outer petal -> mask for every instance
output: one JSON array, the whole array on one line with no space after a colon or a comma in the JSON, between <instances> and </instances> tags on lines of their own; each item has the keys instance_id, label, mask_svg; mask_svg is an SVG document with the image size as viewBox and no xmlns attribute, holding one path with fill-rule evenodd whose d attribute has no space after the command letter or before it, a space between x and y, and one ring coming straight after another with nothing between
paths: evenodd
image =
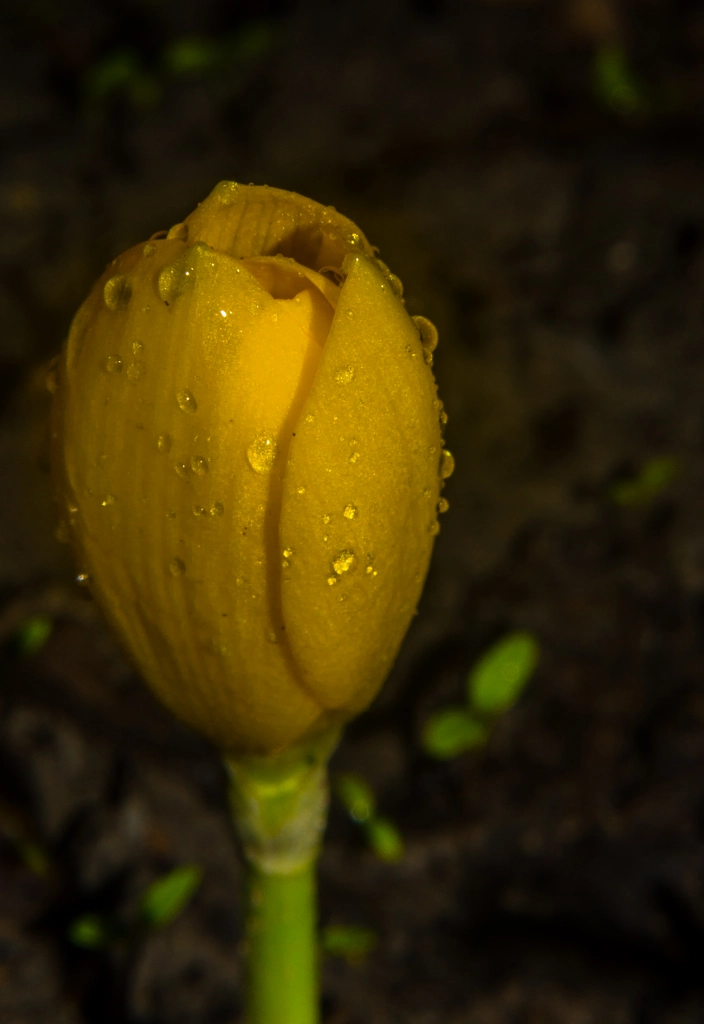
<instances>
[{"instance_id":1,"label":"outer petal","mask_svg":"<svg viewBox=\"0 0 704 1024\"><path fill-rule=\"evenodd\" d=\"M290 448L281 519L281 546L292 552L282 580L284 618L293 657L309 688L326 707L354 713L371 700L390 669L419 599L437 529L436 509L439 493L440 438L435 383L424 358L418 331L387 281L368 256L354 255L346 260L347 276L316 378Z\"/></svg>"},{"instance_id":2,"label":"outer petal","mask_svg":"<svg viewBox=\"0 0 704 1024\"><path fill-rule=\"evenodd\" d=\"M279 592L278 508L291 417L298 417L321 353L305 331L305 297L277 303L239 261L201 245L188 249L176 238L129 250L103 276L75 320L59 377L55 426L59 487L67 521L72 525L82 570L89 574L95 596L158 696L180 717L227 750L266 752L283 746L327 720L318 700L302 687L283 637ZM268 438L279 445L277 457L262 443Z\"/></svg>"}]
</instances>

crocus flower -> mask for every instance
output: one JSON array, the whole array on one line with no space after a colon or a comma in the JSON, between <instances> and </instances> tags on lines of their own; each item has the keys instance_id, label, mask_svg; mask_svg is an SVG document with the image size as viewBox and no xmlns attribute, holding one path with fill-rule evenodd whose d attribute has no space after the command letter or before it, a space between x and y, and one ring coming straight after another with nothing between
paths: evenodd
<instances>
[{"instance_id":1,"label":"crocus flower","mask_svg":"<svg viewBox=\"0 0 704 1024\"><path fill-rule=\"evenodd\" d=\"M61 531L75 549L81 575L150 687L177 716L232 754L270 754L346 721L371 702L388 672L416 608L436 533L441 484L453 465L441 442L442 411L430 366L437 333L427 319L407 315L399 281L379 260L358 227L335 211L287 191L224 182L181 224L129 250L110 264L77 314L53 375L53 462Z\"/></svg>"}]
</instances>

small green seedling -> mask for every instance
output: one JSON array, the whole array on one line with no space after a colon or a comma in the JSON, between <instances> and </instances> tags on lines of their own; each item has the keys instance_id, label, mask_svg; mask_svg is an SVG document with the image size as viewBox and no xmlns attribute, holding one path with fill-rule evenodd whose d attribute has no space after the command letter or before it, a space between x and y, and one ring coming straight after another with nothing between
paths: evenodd
<instances>
[{"instance_id":1,"label":"small green seedling","mask_svg":"<svg viewBox=\"0 0 704 1024\"><path fill-rule=\"evenodd\" d=\"M72 944L84 949L100 949L108 945L113 936L112 931L107 921L98 914L89 913L76 918L69 927L68 937Z\"/></svg>"},{"instance_id":2,"label":"small green seedling","mask_svg":"<svg viewBox=\"0 0 704 1024\"><path fill-rule=\"evenodd\" d=\"M162 927L178 917L190 901L201 884L204 870L197 864L186 864L178 867L152 884L143 895L140 906L140 916L143 922L153 927Z\"/></svg>"},{"instance_id":3,"label":"small green seedling","mask_svg":"<svg viewBox=\"0 0 704 1024\"><path fill-rule=\"evenodd\" d=\"M495 716L503 714L516 703L535 670L539 655L539 646L536 639L528 632L520 631L508 635L492 646L480 659L470 672L467 681L467 698L472 710L487 716Z\"/></svg>"},{"instance_id":4,"label":"small green seedling","mask_svg":"<svg viewBox=\"0 0 704 1024\"><path fill-rule=\"evenodd\" d=\"M625 51L620 47L611 45L599 48L595 53L592 68L592 81L594 93L604 106L621 115L628 115L644 110L647 104L643 87L631 69Z\"/></svg>"},{"instance_id":5,"label":"small green seedling","mask_svg":"<svg viewBox=\"0 0 704 1024\"><path fill-rule=\"evenodd\" d=\"M609 496L615 503L623 506L647 504L660 495L680 473L681 467L678 460L670 457L656 457L645 463L642 467L639 474L633 479L614 484L609 491Z\"/></svg>"},{"instance_id":6,"label":"small green seedling","mask_svg":"<svg viewBox=\"0 0 704 1024\"><path fill-rule=\"evenodd\" d=\"M440 709L430 716L424 725L421 740L422 747L429 754L438 759L448 759L453 758L464 752L484 744L488 736L488 729L486 724L478 720L463 706L454 706Z\"/></svg>"},{"instance_id":7,"label":"small green seedling","mask_svg":"<svg viewBox=\"0 0 704 1024\"><path fill-rule=\"evenodd\" d=\"M425 722L421 735L421 745L427 754L439 760L447 760L486 744L494 720L512 707L517 701L535 670L539 656L539 644L529 632L517 631L502 638L487 651L470 671L467 680L467 704L438 709Z\"/></svg>"},{"instance_id":8,"label":"small green seedling","mask_svg":"<svg viewBox=\"0 0 704 1024\"><path fill-rule=\"evenodd\" d=\"M52 632L53 626L52 619L44 615L35 615L27 619L18 630L15 640L17 653L24 658L33 655L43 647Z\"/></svg>"},{"instance_id":9,"label":"small green seedling","mask_svg":"<svg viewBox=\"0 0 704 1024\"><path fill-rule=\"evenodd\" d=\"M376 815L376 800L373 792L365 780L356 774L346 773L336 777L333 788L336 795L353 821L361 827L368 844L378 858L388 862L395 862L403 858L404 848L403 839L397 827L389 819Z\"/></svg>"},{"instance_id":10,"label":"small green seedling","mask_svg":"<svg viewBox=\"0 0 704 1024\"><path fill-rule=\"evenodd\" d=\"M352 926L330 925L323 929L321 935L321 945L323 953L332 956L342 957L352 964L361 964L378 945L378 940L374 931L360 926Z\"/></svg>"}]
</instances>

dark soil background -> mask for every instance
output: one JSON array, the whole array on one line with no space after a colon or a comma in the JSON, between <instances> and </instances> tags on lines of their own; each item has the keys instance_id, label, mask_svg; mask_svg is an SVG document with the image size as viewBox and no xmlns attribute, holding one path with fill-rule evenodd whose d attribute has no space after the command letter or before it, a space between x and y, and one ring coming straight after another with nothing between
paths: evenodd
<instances>
[{"instance_id":1,"label":"dark soil background","mask_svg":"<svg viewBox=\"0 0 704 1024\"><path fill-rule=\"evenodd\" d=\"M380 944L362 963L326 958L323 979L326 1024L693 1024L704 1020L704 173L704 7L693 0L359 0L355 3L156 0L5 0L0 11L0 836L0 1023L5 1024L235 1024L241 1011L241 870L227 813L225 780L216 753L159 708L127 667L75 579L67 553L55 540L44 448L46 363L59 347L75 309L106 262L124 248L183 218L220 178L269 183L331 203L358 222L405 284L408 309L434 319L442 336L435 363L449 418L447 440L458 464L423 601L392 677L375 705L348 730L333 767L363 774L405 837L406 854L398 865L377 859L338 805L333 807L321 868L321 923L373 928ZM501 720L485 748L443 763L423 755L418 734L430 711L461 699L468 668L494 639L515 628L532 630L543 647L539 669L517 706ZM101 950L80 949L68 939L71 922L89 911L127 922L149 883L184 861L204 866L203 885L185 911L164 929L131 931ZM622 505L614 497L655 458L673 459L673 480L641 501ZM22 623L39 614L54 622L47 644L29 656L21 652Z\"/></svg>"}]
</instances>

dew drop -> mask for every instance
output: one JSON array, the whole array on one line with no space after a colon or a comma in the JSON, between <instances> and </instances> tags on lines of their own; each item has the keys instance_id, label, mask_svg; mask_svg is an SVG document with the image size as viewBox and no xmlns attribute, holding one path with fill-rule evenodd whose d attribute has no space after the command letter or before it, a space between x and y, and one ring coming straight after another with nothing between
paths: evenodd
<instances>
[{"instance_id":1,"label":"dew drop","mask_svg":"<svg viewBox=\"0 0 704 1024\"><path fill-rule=\"evenodd\" d=\"M176 473L180 478L185 479L188 474L188 466L184 463L177 463L173 466Z\"/></svg>"},{"instance_id":2,"label":"dew drop","mask_svg":"<svg viewBox=\"0 0 704 1024\"><path fill-rule=\"evenodd\" d=\"M148 258L154 255L157 249L157 245L153 242L149 242L144 245L143 250L143 256Z\"/></svg>"},{"instance_id":3,"label":"dew drop","mask_svg":"<svg viewBox=\"0 0 704 1024\"><path fill-rule=\"evenodd\" d=\"M101 502L101 507L108 507L114 505L116 500L114 494L107 494Z\"/></svg>"},{"instance_id":4,"label":"dew drop","mask_svg":"<svg viewBox=\"0 0 704 1024\"><path fill-rule=\"evenodd\" d=\"M143 378L146 369L146 365L143 361L135 360L128 365L126 372L126 376L132 383L136 383Z\"/></svg>"},{"instance_id":5,"label":"dew drop","mask_svg":"<svg viewBox=\"0 0 704 1024\"><path fill-rule=\"evenodd\" d=\"M103 294L105 305L111 311L123 311L128 308L132 293L132 286L128 278L123 275L117 275L110 278L104 285Z\"/></svg>"},{"instance_id":6,"label":"dew drop","mask_svg":"<svg viewBox=\"0 0 704 1024\"><path fill-rule=\"evenodd\" d=\"M446 425L448 421L448 417L447 413L443 410L441 410L439 416L439 420L441 425Z\"/></svg>"},{"instance_id":7,"label":"dew drop","mask_svg":"<svg viewBox=\"0 0 704 1024\"><path fill-rule=\"evenodd\" d=\"M69 517L69 521L72 525L76 518L79 511L77 505L70 503L67 506L67 512Z\"/></svg>"},{"instance_id":8,"label":"dew drop","mask_svg":"<svg viewBox=\"0 0 704 1024\"><path fill-rule=\"evenodd\" d=\"M91 577L87 572L82 572L77 574L75 578L77 583L84 586L89 585Z\"/></svg>"},{"instance_id":9,"label":"dew drop","mask_svg":"<svg viewBox=\"0 0 704 1024\"><path fill-rule=\"evenodd\" d=\"M455 461L450 451L443 449L440 462L440 475L441 479L446 479L450 477L454 471L455 467Z\"/></svg>"},{"instance_id":10,"label":"dew drop","mask_svg":"<svg viewBox=\"0 0 704 1024\"><path fill-rule=\"evenodd\" d=\"M122 360L119 355L111 355L107 357L105 364L105 368L108 373L120 373L122 370Z\"/></svg>"},{"instance_id":11,"label":"dew drop","mask_svg":"<svg viewBox=\"0 0 704 1024\"><path fill-rule=\"evenodd\" d=\"M291 558L293 554L293 549L289 548L285 548L283 551L283 557L287 559Z\"/></svg>"},{"instance_id":12,"label":"dew drop","mask_svg":"<svg viewBox=\"0 0 704 1024\"><path fill-rule=\"evenodd\" d=\"M160 299L168 304L172 302L186 291L187 287L194 282L194 274L191 268L190 263L185 254L179 260L163 268L159 274L157 282L157 289Z\"/></svg>"},{"instance_id":13,"label":"dew drop","mask_svg":"<svg viewBox=\"0 0 704 1024\"><path fill-rule=\"evenodd\" d=\"M206 516L206 510L204 507L195 505L197 506L193 506L193 512L194 516L198 517L198 518Z\"/></svg>"},{"instance_id":14,"label":"dew drop","mask_svg":"<svg viewBox=\"0 0 704 1024\"><path fill-rule=\"evenodd\" d=\"M346 312L346 314L349 319L353 319L355 315L354 310L349 308Z\"/></svg>"},{"instance_id":15,"label":"dew drop","mask_svg":"<svg viewBox=\"0 0 704 1024\"><path fill-rule=\"evenodd\" d=\"M412 319L419 332L422 346L427 352L432 353L438 345L438 331L434 324L429 320L422 316L413 316Z\"/></svg>"},{"instance_id":16,"label":"dew drop","mask_svg":"<svg viewBox=\"0 0 704 1024\"><path fill-rule=\"evenodd\" d=\"M449 501L443 497L439 499L437 507L438 513L442 514L449 510Z\"/></svg>"},{"instance_id":17,"label":"dew drop","mask_svg":"<svg viewBox=\"0 0 704 1024\"><path fill-rule=\"evenodd\" d=\"M336 555L332 562L332 568L337 575L341 575L348 572L352 569L356 559L354 552L350 550L343 550Z\"/></svg>"},{"instance_id":18,"label":"dew drop","mask_svg":"<svg viewBox=\"0 0 704 1024\"><path fill-rule=\"evenodd\" d=\"M195 412L198 408L196 400L191 391L187 389L182 389L176 393L176 399L180 409L184 412L191 413Z\"/></svg>"},{"instance_id":19,"label":"dew drop","mask_svg":"<svg viewBox=\"0 0 704 1024\"><path fill-rule=\"evenodd\" d=\"M437 520L433 520L428 527L428 532L433 536L437 536L440 531L440 525Z\"/></svg>"},{"instance_id":20,"label":"dew drop","mask_svg":"<svg viewBox=\"0 0 704 1024\"><path fill-rule=\"evenodd\" d=\"M167 453L171 450L172 444L172 437L168 434L160 434L157 439L157 447L159 452L163 453Z\"/></svg>"},{"instance_id":21,"label":"dew drop","mask_svg":"<svg viewBox=\"0 0 704 1024\"><path fill-rule=\"evenodd\" d=\"M338 370L335 375L335 382L340 385L345 385L350 383L355 377L355 368L351 365L346 365Z\"/></svg>"},{"instance_id":22,"label":"dew drop","mask_svg":"<svg viewBox=\"0 0 704 1024\"><path fill-rule=\"evenodd\" d=\"M355 519L358 515L358 509L354 504L350 503L345 506L343 513L344 517L350 520Z\"/></svg>"},{"instance_id":23,"label":"dew drop","mask_svg":"<svg viewBox=\"0 0 704 1024\"><path fill-rule=\"evenodd\" d=\"M259 474L263 474L270 470L274 463L277 455L277 445L275 440L271 436L265 435L258 435L248 447L246 453L248 462L253 470Z\"/></svg>"},{"instance_id":24,"label":"dew drop","mask_svg":"<svg viewBox=\"0 0 704 1024\"><path fill-rule=\"evenodd\" d=\"M434 358L432 352L424 348L423 353L425 363L430 367L434 366L433 365Z\"/></svg>"},{"instance_id":25,"label":"dew drop","mask_svg":"<svg viewBox=\"0 0 704 1024\"><path fill-rule=\"evenodd\" d=\"M303 495L304 494L306 489L305 488L304 486L300 486L299 488L298 486L297 492L299 495Z\"/></svg>"},{"instance_id":26,"label":"dew drop","mask_svg":"<svg viewBox=\"0 0 704 1024\"><path fill-rule=\"evenodd\" d=\"M193 456L190 463L192 471L198 475L202 476L206 474L208 470L208 462L206 458L202 456Z\"/></svg>"},{"instance_id":27,"label":"dew drop","mask_svg":"<svg viewBox=\"0 0 704 1024\"><path fill-rule=\"evenodd\" d=\"M360 457L360 453L357 451L355 451L351 453L351 454L348 461L353 464L354 464L358 461Z\"/></svg>"},{"instance_id":28,"label":"dew drop","mask_svg":"<svg viewBox=\"0 0 704 1024\"><path fill-rule=\"evenodd\" d=\"M214 518L222 516L224 513L224 505L220 502L215 502L210 508L209 513L210 517Z\"/></svg>"},{"instance_id":29,"label":"dew drop","mask_svg":"<svg viewBox=\"0 0 704 1024\"><path fill-rule=\"evenodd\" d=\"M322 518L322 522L326 525L328 525L329 524L331 520L331 516L329 514L325 514Z\"/></svg>"},{"instance_id":30,"label":"dew drop","mask_svg":"<svg viewBox=\"0 0 704 1024\"><path fill-rule=\"evenodd\" d=\"M322 537L323 542L327 542L329 540L329 536L327 534Z\"/></svg>"},{"instance_id":31,"label":"dew drop","mask_svg":"<svg viewBox=\"0 0 704 1024\"><path fill-rule=\"evenodd\" d=\"M172 576L177 577L182 576L186 570L186 566L182 559L178 557L174 557L169 564L169 570Z\"/></svg>"},{"instance_id":32,"label":"dew drop","mask_svg":"<svg viewBox=\"0 0 704 1024\"><path fill-rule=\"evenodd\" d=\"M360 235L356 232L353 232L348 235L346 240L349 245L353 247L360 247L362 243Z\"/></svg>"},{"instance_id":33,"label":"dew drop","mask_svg":"<svg viewBox=\"0 0 704 1024\"><path fill-rule=\"evenodd\" d=\"M340 579L336 576L328 576L327 581L328 585L332 586L338 583Z\"/></svg>"}]
</instances>

